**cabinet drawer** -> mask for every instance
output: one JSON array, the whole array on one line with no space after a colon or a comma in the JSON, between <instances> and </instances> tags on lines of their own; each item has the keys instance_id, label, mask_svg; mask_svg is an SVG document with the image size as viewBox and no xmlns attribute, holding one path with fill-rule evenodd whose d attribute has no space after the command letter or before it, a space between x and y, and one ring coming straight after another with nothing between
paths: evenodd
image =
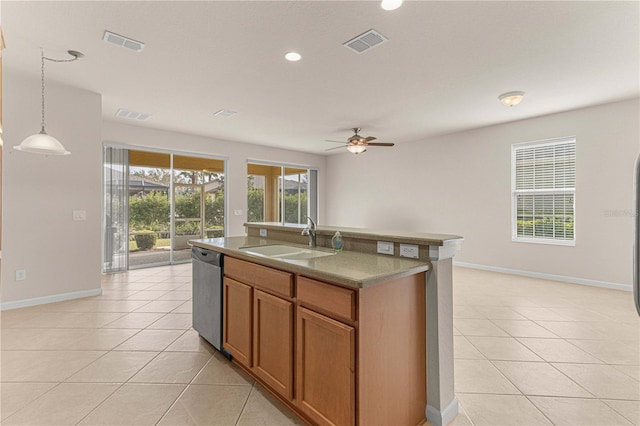
<instances>
[{"instance_id":1,"label":"cabinet drawer","mask_svg":"<svg viewBox=\"0 0 640 426\"><path fill-rule=\"evenodd\" d=\"M298 276L297 295L298 301L311 305L346 319L356 321L356 292L352 290L304 277Z\"/></svg>"},{"instance_id":2,"label":"cabinet drawer","mask_svg":"<svg viewBox=\"0 0 640 426\"><path fill-rule=\"evenodd\" d=\"M248 284L254 285L258 287L286 297L293 297L293 274L248 262L230 257L226 257L224 265L224 275Z\"/></svg>"}]
</instances>

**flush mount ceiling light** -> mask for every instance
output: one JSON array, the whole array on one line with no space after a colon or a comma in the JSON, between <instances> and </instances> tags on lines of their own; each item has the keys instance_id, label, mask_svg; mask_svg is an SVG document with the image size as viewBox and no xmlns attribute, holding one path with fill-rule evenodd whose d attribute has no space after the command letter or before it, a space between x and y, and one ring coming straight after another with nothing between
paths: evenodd
<instances>
[{"instance_id":1,"label":"flush mount ceiling light","mask_svg":"<svg viewBox=\"0 0 640 426\"><path fill-rule=\"evenodd\" d=\"M285 56L285 57L288 61L295 62L300 60L301 59L301 55L299 53L295 52L288 52Z\"/></svg>"},{"instance_id":2,"label":"flush mount ceiling light","mask_svg":"<svg viewBox=\"0 0 640 426\"><path fill-rule=\"evenodd\" d=\"M506 106L511 107L518 105L522 101L524 97L524 91L513 91L509 92L499 95L499 99L502 104Z\"/></svg>"},{"instance_id":3,"label":"flush mount ceiling light","mask_svg":"<svg viewBox=\"0 0 640 426\"><path fill-rule=\"evenodd\" d=\"M70 50L67 53L73 57L73 59L59 60L45 57L42 49L41 51L41 96L42 100L41 105L41 129L40 133L28 137L19 145L13 147L18 151L48 155L71 155L57 139L47 134L45 130L45 85L44 60L55 62L72 62L84 56L81 52Z\"/></svg>"},{"instance_id":4,"label":"flush mount ceiling light","mask_svg":"<svg viewBox=\"0 0 640 426\"><path fill-rule=\"evenodd\" d=\"M394 10L398 8L403 4L403 0L382 0L381 5L382 9L389 11Z\"/></svg>"}]
</instances>

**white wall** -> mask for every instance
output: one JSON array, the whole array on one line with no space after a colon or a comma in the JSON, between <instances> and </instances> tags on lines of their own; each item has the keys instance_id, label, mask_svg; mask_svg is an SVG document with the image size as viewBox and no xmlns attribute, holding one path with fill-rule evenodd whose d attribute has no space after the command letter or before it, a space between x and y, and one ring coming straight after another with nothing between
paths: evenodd
<instances>
[{"instance_id":1,"label":"white wall","mask_svg":"<svg viewBox=\"0 0 640 426\"><path fill-rule=\"evenodd\" d=\"M323 156L244 143L226 141L197 136L135 126L114 122L104 121L103 126L103 141L110 143L124 144L132 146L146 147L228 157L226 181L228 186L227 191L227 223L229 236L240 235L246 235L243 225L246 221L247 197L247 159L286 163L305 166L319 169L319 209L318 214L320 221L324 216L324 179L325 157ZM244 214L237 216L232 213L237 209L241 209Z\"/></svg>"},{"instance_id":2,"label":"white wall","mask_svg":"<svg viewBox=\"0 0 640 426\"><path fill-rule=\"evenodd\" d=\"M242 216L228 215L229 235L243 235L246 216L247 189L246 166L247 159L292 163L319 169L319 217L324 215L324 177L325 157L316 155L145 128L102 120L101 95L47 81L47 132L61 141L73 155L61 157L48 157L24 153L11 149L26 137L40 131L40 81L4 68L3 72L4 100L3 210L1 310L100 293L101 284L102 168L102 141L132 145L228 157L228 211L243 209ZM86 210L88 219L83 222L72 221L72 210ZM16 269L26 269L27 280L15 282Z\"/></svg>"},{"instance_id":3,"label":"white wall","mask_svg":"<svg viewBox=\"0 0 640 426\"><path fill-rule=\"evenodd\" d=\"M462 248L456 257L457 261L479 265L570 277L579 281L593 280L603 284L630 286L632 278L632 226L633 166L639 150L639 102L635 99L448 135L414 143L400 144L392 148L373 148L358 156L347 154L328 157L327 161L326 224L457 234L466 238ZM510 146L514 143L555 138L573 135L577 137L576 247L518 243L511 241L511 192Z\"/></svg>"},{"instance_id":4,"label":"white wall","mask_svg":"<svg viewBox=\"0 0 640 426\"><path fill-rule=\"evenodd\" d=\"M19 144L24 138L40 131L40 81L36 78L27 78L6 68L3 73L4 133L3 177L2 276L1 299L3 308L20 306L18 302L36 298L39 303L56 299L50 297L70 293L76 296L100 293L101 237L101 95L47 82L46 107L47 132L61 141L73 155L61 157L36 155L15 151L12 147ZM87 221L72 221L72 210L86 210ZM27 281L15 282L15 269L26 269Z\"/></svg>"}]
</instances>

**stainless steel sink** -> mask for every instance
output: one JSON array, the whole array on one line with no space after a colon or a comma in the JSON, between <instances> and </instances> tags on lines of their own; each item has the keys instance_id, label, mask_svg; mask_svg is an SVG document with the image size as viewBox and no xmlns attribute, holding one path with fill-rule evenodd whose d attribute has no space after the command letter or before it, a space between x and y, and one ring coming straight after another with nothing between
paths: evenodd
<instances>
[{"instance_id":1,"label":"stainless steel sink","mask_svg":"<svg viewBox=\"0 0 640 426\"><path fill-rule=\"evenodd\" d=\"M249 254L265 257L296 260L297 259L309 259L333 255L336 253L307 248L303 248L294 246L282 245L266 245L264 246L247 247L241 248L239 250Z\"/></svg>"}]
</instances>

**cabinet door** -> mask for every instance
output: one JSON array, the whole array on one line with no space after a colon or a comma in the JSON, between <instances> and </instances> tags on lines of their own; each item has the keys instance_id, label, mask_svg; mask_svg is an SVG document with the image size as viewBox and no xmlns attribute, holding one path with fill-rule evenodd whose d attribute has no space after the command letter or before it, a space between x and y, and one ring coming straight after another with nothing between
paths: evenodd
<instances>
[{"instance_id":1,"label":"cabinet door","mask_svg":"<svg viewBox=\"0 0 640 426\"><path fill-rule=\"evenodd\" d=\"M296 394L296 404L303 412L320 425L353 425L355 421L355 332L354 328L302 307L297 307Z\"/></svg>"},{"instance_id":2,"label":"cabinet door","mask_svg":"<svg viewBox=\"0 0 640 426\"><path fill-rule=\"evenodd\" d=\"M252 343L252 287L229 278L225 276L224 281L224 321L223 336L224 340L223 347L239 362L248 367L251 367L252 355L251 347Z\"/></svg>"},{"instance_id":3,"label":"cabinet door","mask_svg":"<svg viewBox=\"0 0 640 426\"><path fill-rule=\"evenodd\" d=\"M293 366L293 303L254 288L254 329L253 358L254 372L267 384L284 397L291 400L293 392L292 374Z\"/></svg>"}]
</instances>

